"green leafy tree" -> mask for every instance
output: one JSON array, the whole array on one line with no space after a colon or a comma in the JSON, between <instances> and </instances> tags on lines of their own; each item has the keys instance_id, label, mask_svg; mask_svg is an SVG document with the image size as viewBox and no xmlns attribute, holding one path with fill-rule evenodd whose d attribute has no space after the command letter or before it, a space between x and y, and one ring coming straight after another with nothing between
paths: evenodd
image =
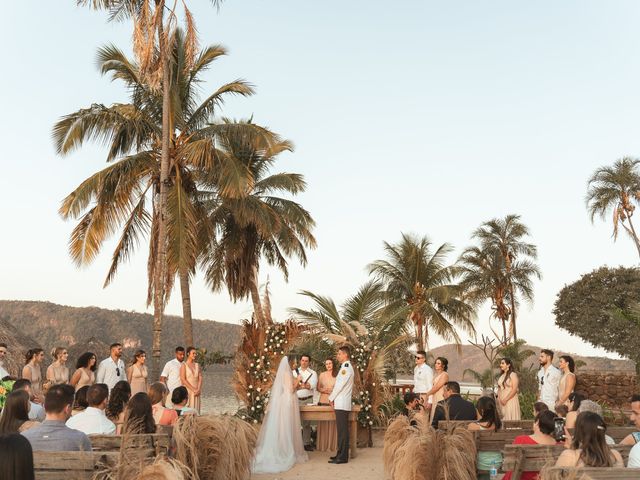
<instances>
[{"instance_id":1,"label":"green leafy tree","mask_svg":"<svg viewBox=\"0 0 640 480\"><path fill-rule=\"evenodd\" d=\"M472 379L480 384L482 388L492 388L495 383L496 378L496 374L494 369L488 368L481 372L475 370L470 368L466 368L463 373L463 379L467 376L471 377Z\"/></svg>"}]
</instances>

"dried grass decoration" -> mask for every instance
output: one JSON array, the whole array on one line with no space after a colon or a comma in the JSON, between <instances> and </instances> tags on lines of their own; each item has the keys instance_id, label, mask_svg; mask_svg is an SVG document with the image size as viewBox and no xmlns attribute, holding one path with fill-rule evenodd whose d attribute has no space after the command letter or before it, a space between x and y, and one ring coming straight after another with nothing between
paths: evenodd
<instances>
[{"instance_id":1,"label":"dried grass decoration","mask_svg":"<svg viewBox=\"0 0 640 480\"><path fill-rule=\"evenodd\" d=\"M418 415L412 418L417 424L413 427L406 416L400 416L391 422L385 434L383 456L385 470L392 480L476 480L476 447L473 434L464 426L455 427L447 431L433 429L429 424L428 418Z\"/></svg>"},{"instance_id":2,"label":"dried grass decoration","mask_svg":"<svg viewBox=\"0 0 640 480\"><path fill-rule=\"evenodd\" d=\"M174 428L173 437L176 447L176 459L192 471L192 480L243 480L249 477L251 464L257 440L257 429L237 417L225 415L219 416L211 415L203 416L187 415L180 418Z\"/></svg>"},{"instance_id":3,"label":"dried grass decoration","mask_svg":"<svg viewBox=\"0 0 640 480\"><path fill-rule=\"evenodd\" d=\"M189 480L193 478L193 475L189 468L177 461L172 459L168 459L158 458L154 463L145 467L135 479L136 480Z\"/></svg>"}]
</instances>

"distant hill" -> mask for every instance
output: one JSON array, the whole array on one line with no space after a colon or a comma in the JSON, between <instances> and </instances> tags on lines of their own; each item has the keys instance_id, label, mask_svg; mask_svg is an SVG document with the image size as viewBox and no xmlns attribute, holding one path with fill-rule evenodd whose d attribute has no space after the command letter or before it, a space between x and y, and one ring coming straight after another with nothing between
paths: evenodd
<instances>
[{"instance_id":1,"label":"distant hill","mask_svg":"<svg viewBox=\"0 0 640 480\"><path fill-rule=\"evenodd\" d=\"M21 334L34 340L48 352L56 345L70 348L70 354L82 349L85 344L101 350L113 342L121 342L125 348L125 354L130 355L133 350L140 348L150 352L152 340L152 329L153 315L147 314L91 307L82 308L58 305L50 302L0 300L0 320L10 324ZM227 323L205 320L193 320L195 346L229 354L233 353L239 341L240 326ZM165 358L172 357L175 346L182 343L182 318L174 316L166 316L163 323L162 351ZM103 351L96 351L97 355L102 356Z\"/></svg>"}]
</instances>

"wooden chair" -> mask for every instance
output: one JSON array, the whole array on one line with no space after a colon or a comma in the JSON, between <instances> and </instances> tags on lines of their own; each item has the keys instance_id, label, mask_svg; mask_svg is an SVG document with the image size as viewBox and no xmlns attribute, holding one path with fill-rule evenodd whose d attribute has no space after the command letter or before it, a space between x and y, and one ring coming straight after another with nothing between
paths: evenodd
<instances>
[{"instance_id":1,"label":"wooden chair","mask_svg":"<svg viewBox=\"0 0 640 480\"><path fill-rule=\"evenodd\" d=\"M616 468L576 468L554 467L546 471L550 473L561 474L562 478L580 480L637 480L640 476L640 469Z\"/></svg>"},{"instance_id":2,"label":"wooden chair","mask_svg":"<svg viewBox=\"0 0 640 480\"><path fill-rule=\"evenodd\" d=\"M34 467L36 480L91 480L96 470L117 464L119 453L111 452L89 452L75 451L71 452L49 451L34 451Z\"/></svg>"}]
</instances>

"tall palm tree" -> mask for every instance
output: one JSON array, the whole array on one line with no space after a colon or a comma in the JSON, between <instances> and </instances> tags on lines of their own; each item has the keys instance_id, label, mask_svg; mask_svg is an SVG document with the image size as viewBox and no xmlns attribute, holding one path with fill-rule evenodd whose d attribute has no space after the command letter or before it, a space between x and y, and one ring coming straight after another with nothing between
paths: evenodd
<instances>
[{"instance_id":1,"label":"tall palm tree","mask_svg":"<svg viewBox=\"0 0 640 480\"><path fill-rule=\"evenodd\" d=\"M216 191L215 187L219 182L214 171L211 183L212 191L204 193L210 224L216 227L217 234L214 241L210 243L203 256L202 264L206 280L214 292L225 286L234 302L251 296L256 320L263 325L270 322L260 300L258 275L261 259L277 267L288 280L288 257L296 256L303 266L307 263L306 248L315 248L316 241L312 233L315 223L309 212L292 200L278 194L295 195L306 190L306 183L302 175L286 172L270 174L269 170L275 162L279 154L294 149L289 141L281 140L266 145L261 139L236 134L237 128L217 136L221 146L227 155L249 171L252 183L246 187L245 194L241 196L229 196L223 191ZM252 125L250 122L233 122L227 119L226 124L230 126Z\"/></svg>"},{"instance_id":2,"label":"tall palm tree","mask_svg":"<svg viewBox=\"0 0 640 480\"><path fill-rule=\"evenodd\" d=\"M473 233L472 238L479 240L480 244L480 249L492 255L499 254L504 262L504 273L508 286L508 293L510 304L510 334L517 340L516 322L518 301L516 296L520 296L529 302L533 302L533 278L541 279L541 274L537 266L534 262L537 258L537 247L522 240L529 235L528 227L520 221L521 216L512 214L500 219L496 218L484 223Z\"/></svg>"},{"instance_id":3,"label":"tall palm tree","mask_svg":"<svg viewBox=\"0 0 640 480\"><path fill-rule=\"evenodd\" d=\"M387 260L378 260L369 265L369 272L385 284L387 298L392 305L410 305L409 320L414 324L417 343L420 350L424 350L431 329L446 340L460 343L460 339L455 327L459 327L470 333L475 332L474 323L474 308L463 299L463 289L455 282L455 269L446 265L446 257L452 250L451 246L445 243L432 252L432 243L425 237L420 238L407 234L402 234L402 240L397 244L384 243L384 249L387 255Z\"/></svg>"},{"instance_id":4,"label":"tall palm tree","mask_svg":"<svg viewBox=\"0 0 640 480\"><path fill-rule=\"evenodd\" d=\"M617 239L619 226L621 225L634 242L640 256L640 240L633 225L632 218L635 208L634 202L640 201L640 174L638 170L640 160L626 157L616 161L613 166L607 166L598 168L589 179L586 200L588 210L592 223L597 215L604 221L607 215L613 214L613 238Z\"/></svg>"},{"instance_id":5,"label":"tall palm tree","mask_svg":"<svg viewBox=\"0 0 640 480\"><path fill-rule=\"evenodd\" d=\"M194 272L202 238L212 234L203 205L197 195L200 179L215 171L219 190L230 196L241 195L252 181L250 172L234 158L218 147L217 136L223 132L228 137L233 129L244 129L244 135L263 137L263 142L269 143L270 132L255 125L231 125L224 123L211 123L225 97L229 95L252 95L253 89L241 79L224 85L200 102L198 90L201 75L218 58L226 53L221 46L210 46L200 51L194 65L187 69L184 63L184 41L179 31L174 42L171 101L173 133L167 197L167 265L163 270L162 286L158 286L158 238L160 227L159 193L161 188L162 126L162 94L146 85L140 76L137 62L130 60L113 45L99 49L98 62L103 74L111 74L113 80L123 81L131 95L130 103L107 105L95 104L65 116L54 125L53 134L58 154L65 155L90 140L102 141L108 148L107 161L110 165L83 181L63 202L60 211L63 218L81 219L70 237L70 254L78 266L89 264L99 252L104 241L120 229L121 233L104 286L112 281L120 264L129 258L142 237L149 235L148 274L149 278L148 303L155 299L155 290L163 288L163 305L168 298L176 274L180 274L185 310L185 338L192 343L191 317L188 310L190 299L183 280ZM159 345L161 329L154 316L154 361L159 360Z\"/></svg>"}]
</instances>

